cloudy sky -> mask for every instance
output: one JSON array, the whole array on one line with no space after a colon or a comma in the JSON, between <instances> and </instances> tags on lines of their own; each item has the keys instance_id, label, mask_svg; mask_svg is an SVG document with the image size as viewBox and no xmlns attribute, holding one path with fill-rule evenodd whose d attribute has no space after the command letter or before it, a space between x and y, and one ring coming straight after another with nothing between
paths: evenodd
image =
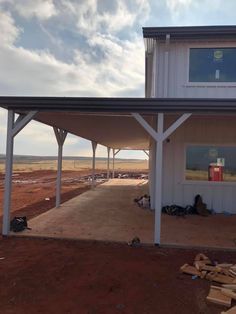
<instances>
[{"instance_id":1,"label":"cloudy sky","mask_svg":"<svg viewBox=\"0 0 236 314\"><path fill-rule=\"evenodd\" d=\"M73 0L0 0L0 95L33 95L68 96L144 96L144 48L142 36L142 26L218 25L235 24L236 0ZM56 155L57 151L56 142L51 128L32 121L16 138L14 154ZM64 149L65 155L75 155L86 156L91 154L91 145L88 141L72 136L68 136ZM5 153L6 117L6 111L0 108L0 153ZM141 153L124 153L119 153L120 157L146 157ZM105 156L105 148L99 145L98 156Z\"/></svg>"}]
</instances>

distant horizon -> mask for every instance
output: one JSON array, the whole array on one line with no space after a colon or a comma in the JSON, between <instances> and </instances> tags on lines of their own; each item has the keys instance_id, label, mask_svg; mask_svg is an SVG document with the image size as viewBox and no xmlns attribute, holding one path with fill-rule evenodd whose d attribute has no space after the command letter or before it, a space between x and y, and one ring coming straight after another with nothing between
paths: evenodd
<instances>
[{"instance_id":1,"label":"distant horizon","mask_svg":"<svg viewBox=\"0 0 236 314\"><path fill-rule=\"evenodd\" d=\"M18 154L14 154L14 157L19 158L25 158L23 157L30 158L41 158L45 159L48 158L52 159L57 159L57 155L38 155ZM63 159L92 159L92 156L73 156L65 155L64 154ZM146 161L148 160L148 156L147 158L129 158L125 157L119 158L120 157L115 157L116 160L140 160ZM0 159L5 159L5 154L0 153ZM107 159L107 157L103 156L105 157L98 156L100 157L96 157L96 159ZM112 159L112 153L110 156L110 159Z\"/></svg>"}]
</instances>

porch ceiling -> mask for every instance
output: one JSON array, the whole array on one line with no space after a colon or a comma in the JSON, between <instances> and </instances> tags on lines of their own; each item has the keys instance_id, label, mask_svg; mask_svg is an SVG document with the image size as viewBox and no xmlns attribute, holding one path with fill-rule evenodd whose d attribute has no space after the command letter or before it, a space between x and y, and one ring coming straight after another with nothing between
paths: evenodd
<instances>
[{"instance_id":1,"label":"porch ceiling","mask_svg":"<svg viewBox=\"0 0 236 314\"><path fill-rule=\"evenodd\" d=\"M63 129L73 134L96 142L111 148L134 149L149 149L149 139L150 137L140 124L132 117L127 115L107 115L83 114L76 112L39 112L35 119L40 122ZM151 116L146 120L151 124Z\"/></svg>"}]
</instances>

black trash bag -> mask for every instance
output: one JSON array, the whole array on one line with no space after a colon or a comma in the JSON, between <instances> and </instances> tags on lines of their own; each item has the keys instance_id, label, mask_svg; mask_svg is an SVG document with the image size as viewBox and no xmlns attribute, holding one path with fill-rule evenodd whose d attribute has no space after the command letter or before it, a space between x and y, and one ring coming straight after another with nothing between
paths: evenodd
<instances>
[{"instance_id":1,"label":"black trash bag","mask_svg":"<svg viewBox=\"0 0 236 314\"><path fill-rule=\"evenodd\" d=\"M186 213L185 208L182 207L174 204L174 205L169 206L165 206L162 208L162 212L168 214L168 215L177 216L184 216Z\"/></svg>"},{"instance_id":2,"label":"black trash bag","mask_svg":"<svg viewBox=\"0 0 236 314\"><path fill-rule=\"evenodd\" d=\"M26 216L22 216L24 217L15 217L11 220L10 225L10 230L14 232L18 232L22 231L26 229L29 229L27 224L27 220Z\"/></svg>"},{"instance_id":3,"label":"black trash bag","mask_svg":"<svg viewBox=\"0 0 236 314\"><path fill-rule=\"evenodd\" d=\"M193 207L195 208L197 214L203 216L207 216L211 214L211 212L207 209L207 205L204 203L203 202L202 198L199 194L197 195L196 195L194 199L194 203Z\"/></svg>"},{"instance_id":4,"label":"black trash bag","mask_svg":"<svg viewBox=\"0 0 236 314\"><path fill-rule=\"evenodd\" d=\"M197 214L197 212L195 207L190 205L187 205L185 208L186 215L192 215Z\"/></svg>"}]
</instances>

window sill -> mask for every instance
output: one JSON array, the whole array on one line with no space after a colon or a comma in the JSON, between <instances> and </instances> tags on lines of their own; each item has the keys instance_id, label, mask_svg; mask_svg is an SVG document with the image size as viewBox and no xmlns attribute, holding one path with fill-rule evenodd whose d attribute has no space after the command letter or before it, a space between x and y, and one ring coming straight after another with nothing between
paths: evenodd
<instances>
[{"instance_id":1,"label":"window sill","mask_svg":"<svg viewBox=\"0 0 236 314\"><path fill-rule=\"evenodd\" d=\"M236 182L219 181L209 181L193 180L189 181L185 180L180 184L185 185L195 185L212 186L236 186Z\"/></svg>"},{"instance_id":2,"label":"window sill","mask_svg":"<svg viewBox=\"0 0 236 314\"><path fill-rule=\"evenodd\" d=\"M201 83L188 83L184 85L183 86L183 87L190 88L236 88L236 84L234 82L233 84L231 83L228 84L224 83L225 84L217 83L219 84L213 83L205 83L207 84Z\"/></svg>"}]
</instances>

